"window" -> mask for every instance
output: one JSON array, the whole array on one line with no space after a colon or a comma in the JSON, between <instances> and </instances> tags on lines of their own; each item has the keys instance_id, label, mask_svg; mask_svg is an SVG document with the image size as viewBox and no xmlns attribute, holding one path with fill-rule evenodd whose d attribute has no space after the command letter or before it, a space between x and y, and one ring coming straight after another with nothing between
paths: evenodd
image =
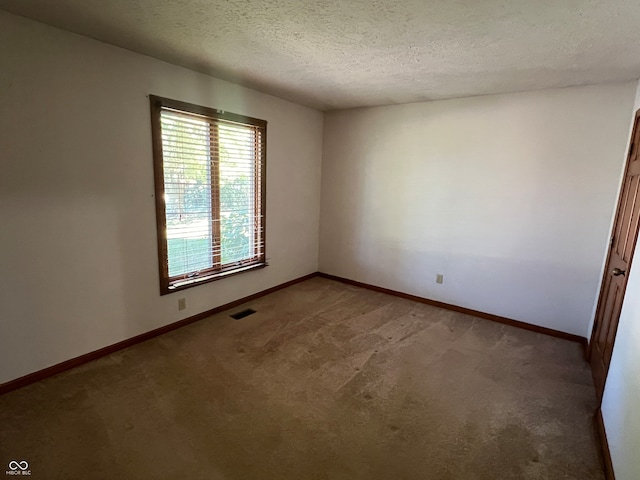
<instances>
[{"instance_id":1,"label":"window","mask_svg":"<svg viewBox=\"0 0 640 480\"><path fill-rule=\"evenodd\" d=\"M161 295L231 275L265 266L265 193L266 125L265 121L150 95L158 236L158 248Z\"/></svg>"}]
</instances>

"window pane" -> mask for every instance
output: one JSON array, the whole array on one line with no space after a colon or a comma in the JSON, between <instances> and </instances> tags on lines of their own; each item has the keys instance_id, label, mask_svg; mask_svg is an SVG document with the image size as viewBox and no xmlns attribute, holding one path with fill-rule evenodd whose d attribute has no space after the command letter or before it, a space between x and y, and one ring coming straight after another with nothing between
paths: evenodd
<instances>
[{"instance_id":1,"label":"window pane","mask_svg":"<svg viewBox=\"0 0 640 480\"><path fill-rule=\"evenodd\" d=\"M240 126L221 124L219 128L220 154L220 212L222 247L221 257L222 265L249 259L254 256L255 231L255 133L253 129Z\"/></svg>"},{"instance_id":2,"label":"window pane","mask_svg":"<svg viewBox=\"0 0 640 480\"><path fill-rule=\"evenodd\" d=\"M211 202L211 172L209 156L209 131L207 122L191 118L186 119L170 112L163 112L161 116L164 169L168 262L168 272L170 277L194 272L212 267L212 247Z\"/></svg>"}]
</instances>

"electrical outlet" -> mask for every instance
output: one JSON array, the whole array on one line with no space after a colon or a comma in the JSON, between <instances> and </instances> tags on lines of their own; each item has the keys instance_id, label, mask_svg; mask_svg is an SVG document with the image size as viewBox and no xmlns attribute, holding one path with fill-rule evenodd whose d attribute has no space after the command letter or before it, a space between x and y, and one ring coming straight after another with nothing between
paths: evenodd
<instances>
[{"instance_id":1,"label":"electrical outlet","mask_svg":"<svg viewBox=\"0 0 640 480\"><path fill-rule=\"evenodd\" d=\"M437 274L436 277L436 283L439 284L443 284L443 274Z\"/></svg>"},{"instance_id":2,"label":"electrical outlet","mask_svg":"<svg viewBox=\"0 0 640 480\"><path fill-rule=\"evenodd\" d=\"M178 310L185 310L186 308L186 298L182 298L178 299Z\"/></svg>"}]
</instances>

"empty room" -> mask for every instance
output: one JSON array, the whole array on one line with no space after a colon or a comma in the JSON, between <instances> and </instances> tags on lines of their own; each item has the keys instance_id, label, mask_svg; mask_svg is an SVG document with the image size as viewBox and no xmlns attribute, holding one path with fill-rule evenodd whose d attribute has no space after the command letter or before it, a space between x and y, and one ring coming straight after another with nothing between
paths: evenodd
<instances>
[{"instance_id":1,"label":"empty room","mask_svg":"<svg viewBox=\"0 0 640 480\"><path fill-rule=\"evenodd\" d=\"M377 0L373 1L123 0L0 0L0 366L0 474L46 479L417 480L640 480L640 266L632 265L640 222L640 5L622 0L543 2Z\"/></svg>"}]
</instances>

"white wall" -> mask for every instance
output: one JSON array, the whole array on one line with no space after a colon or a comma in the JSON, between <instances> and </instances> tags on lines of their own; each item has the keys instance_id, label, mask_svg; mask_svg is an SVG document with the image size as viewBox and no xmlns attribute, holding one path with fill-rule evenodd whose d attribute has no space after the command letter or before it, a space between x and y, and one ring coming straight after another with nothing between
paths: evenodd
<instances>
[{"instance_id":1,"label":"white wall","mask_svg":"<svg viewBox=\"0 0 640 480\"><path fill-rule=\"evenodd\" d=\"M615 474L617 480L636 480L640 478L640 408L640 244L635 251L618 328L615 344L601 407ZM634 112L640 108L640 81L637 90Z\"/></svg>"},{"instance_id":2,"label":"white wall","mask_svg":"<svg viewBox=\"0 0 640 480\"><path fill-rule=\"evenodd\" d=\"M317 270L322 132L322 113L172 65L18 17L0 12L0 141L0 308L0 383L187 317ZM270 267L161 297L159 293L149 106L149 93L257 117L268 121L267 198L267 255ZM177 297L187 297L188 310L177 312Z\"/></svg>"},{"instance_id":3,"label":"white wall","mask_svg":"<svg viewBox=\"0 0 640 480\"><path fill-rule=\"evenodd\" d=\"M332 112L325 115L322 178L320 269L324 272L587 337L594 299L597 295L601 265L624 158L635 83L552 90ZM444 273L444 285L435 284L436 273Z\"/></svg>"}]
</instances>

